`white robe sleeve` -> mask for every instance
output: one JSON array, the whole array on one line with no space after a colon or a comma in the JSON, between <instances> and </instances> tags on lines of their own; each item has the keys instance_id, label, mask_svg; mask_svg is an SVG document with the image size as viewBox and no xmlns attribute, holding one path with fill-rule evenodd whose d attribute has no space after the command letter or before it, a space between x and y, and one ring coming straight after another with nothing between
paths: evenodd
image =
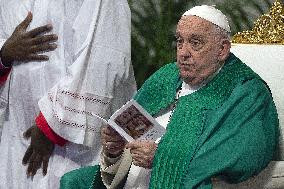
<instances>
[{"instance_id":1,"label":"white robe sleeve","mask_svg":"<svg viewBox=\"0 0 284 189\"><path fill-rule=\"evenodd\" d=\"M4 44L6 40L7 39L1 39L0 37L0 50Z\"/></svg>"},{"instance_id":2,"label":"white robe sleeve","mask_svg":"<svg viewBox=\"0 0 284 189\"><path fill-rule=\"evenodd\" d=\"M109 158L105 156L102 153L101 157L101 161L100 164L101 168L101 172L102 180L105 186L109 189L114 189L126 178L128 173L131 166L132 160L130 152L130 150L126 148L120 158Z\"/></svg>"},{"instance_id":3,"label":"white robe sleeve","mask_svg":"<svg viewBox=\"0 0 284 189\"><path fill-rule=\"evenodd\" d=\"M2 134L2 129L4 122L7 108L8 94L8 85L3 85L1 86L0 87L0 137ZM7 39L1 39L0 37L0 49L1 49L6 40ZM0 141L1 143L1 139Z\"/></svg>"},{"instance_id":4,"label":"white robe sleeve","mask_svg":"<svg viewBox=\"0 0 284 189\"><path fill-rule=\"evenodd\" d=\"M136 90L136 86L131 63L130 40L130 11L126 0L101 0L99 1L85 1L91 5L85 4L85 11L91 11L92 15L90 21L89 31L82 31L88 33L85 41L80 48L75 53L75 60L67 69L67 76L61 79L39 102L39 107L50 127L59 135L69 141L79 144L95 147L99 147L100 143L100 127L104 123L93 114L108 119L113 112L131 98ZM82 15L82 22L87 18ZM95 8L91 4L96 2Z\"/></svg>"}]
</instances>

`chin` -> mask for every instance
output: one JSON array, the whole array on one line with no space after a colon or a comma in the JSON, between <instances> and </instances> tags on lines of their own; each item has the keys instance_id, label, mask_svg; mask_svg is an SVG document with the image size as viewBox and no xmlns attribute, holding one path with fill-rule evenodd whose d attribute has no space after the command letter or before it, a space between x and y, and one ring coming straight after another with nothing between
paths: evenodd
<instances>
[{"instance_id":1,"label":"chin","mask_svg":"<svg viewBox=\"0 0 284 189\"><path fill-rule=\"evenodd\" d=\"M200 80L196 78L182 77L183 81L190 86L193 87L199 86L202 82L201 80L200 82Z\"/></svg>"},{"instance_id":2,"label":"chin","mask_svg":"<svg viewBox=\"0 0 284 189\"><path fill-rule=\"evenodd\" d=\"M183 81L186 81L191 80L185 75L187 74L182 74L182 72L180 72L180 76Z\"/></svg>"},{"instance_id":3,"label":"chin","mask_svg":"<svg viewBox=\"0 0 284 189\"><path fill-rule=\"evenodd\" d=\"M191 75L189 71L190 70L182 69L184 68L179 68L180 76L183 78L188 78L189 76L190 75Z\"/></svg>"},{"instance_id":4,"label":"chin","mask_svg":"<svg viewBox=\"0 0 284 189\"><path fill-rule=\"evenodd\" d=\"M193 75L188 72L190 71L187 71L180 69L179 73L180 71L180 77L185 81L192 81L196 78L193 76L191 76Z\"/></svg>"}]
</instances>

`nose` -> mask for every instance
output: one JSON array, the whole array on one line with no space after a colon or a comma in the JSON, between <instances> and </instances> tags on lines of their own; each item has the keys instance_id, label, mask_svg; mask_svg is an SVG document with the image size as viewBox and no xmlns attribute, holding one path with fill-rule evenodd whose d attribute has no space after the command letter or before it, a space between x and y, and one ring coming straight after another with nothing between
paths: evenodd
<instances>
[{"instance_id":1,"label":"nose","mask_svg":"<svg viewBox=\"0 0 284 189\"><path fill-rule=\"evenodd\" d=\"M184 42L186 43L184 43L177 47L177 54L180 60L183 61L187 61L191 56L190 48L188 43Z\"/></svg>"}]
</instances>

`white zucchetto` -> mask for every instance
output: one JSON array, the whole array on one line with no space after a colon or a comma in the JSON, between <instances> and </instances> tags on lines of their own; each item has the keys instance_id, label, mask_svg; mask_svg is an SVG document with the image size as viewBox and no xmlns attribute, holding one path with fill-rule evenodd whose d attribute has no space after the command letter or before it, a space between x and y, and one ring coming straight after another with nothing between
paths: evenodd
<instances>
[{"instance_id":1,"label":"white zucchetto","mask_svg":"<svg viewBox=\"0 0 284 189\"><path fill-rule=\"evenodd\" d=\"M226 16L219 10L214 7L215 6L202 5L200 6L196 6L190 9L183 14L183 16L188 16L192 15L193 16L197 16L206 20L220 27L228 32L231 32L230 28L229 23Z\"/></svg>"}]
</instances>

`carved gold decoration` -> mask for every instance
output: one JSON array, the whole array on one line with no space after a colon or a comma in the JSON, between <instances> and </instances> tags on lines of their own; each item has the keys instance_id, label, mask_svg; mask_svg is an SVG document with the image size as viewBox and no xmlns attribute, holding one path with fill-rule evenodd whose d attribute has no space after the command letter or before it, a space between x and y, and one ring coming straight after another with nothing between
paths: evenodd
<instances>
[{"instance_id":1,"label":"carved gold decoration","mask_svg":"<svg viewBox=\"0 0 284 189\"><path fill-rule=\"evenodd\" d=\"M234 43L256 44L280 44L284 45L284 7L281 1L282 0L276 0L273 4L268 14L265 14L260 17L254 24L254 26L252 30L248 31L239 32L233 36L232 41Z\"/></svg>"}]
</instances>

